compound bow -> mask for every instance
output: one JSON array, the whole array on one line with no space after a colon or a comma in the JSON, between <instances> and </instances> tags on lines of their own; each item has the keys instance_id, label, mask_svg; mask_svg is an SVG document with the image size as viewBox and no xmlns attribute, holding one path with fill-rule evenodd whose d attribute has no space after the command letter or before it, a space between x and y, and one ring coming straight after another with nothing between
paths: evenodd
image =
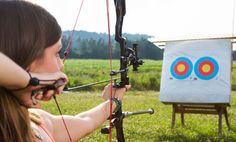
<instances>
[{"instance_id":1,"label":"compound bow","mask_svg":"<svg viewBox=\"0 0 236 142\"><path fill-rule=\"evenodd\" d=\"M117 84L113 85L113 87L117 88L121 88L126 86L124 85L129 85L129 78L127 74L128 70L128 66L132 65L133 67L133 71L137 71L139 66L143 64L143 61L138 58L137 53L137 44L133 44L133 49L129 48L126 44L126 40L122 35L123 20L126 13L126 11L125 0L114 0L116 12L116 16L115 35L115 40L119 43L120 47L120 70L118 71L111 71L110 75L113 76L119 74L120 74L120 77L121 81ZM123 129L123 118L124 118L131 115L135 115L147 113L151 114L155 113L153 109L149 109L145 111L133 112L122 112L122 104L121 107L112 116L112 122L110 127L115 127L116 129L116 137L118 142L125 142L124 134ZM111 133L110 129L106 128L102 128L104 129L101 129L101 133L106 134Z\"/></svg>"}]
</instances>

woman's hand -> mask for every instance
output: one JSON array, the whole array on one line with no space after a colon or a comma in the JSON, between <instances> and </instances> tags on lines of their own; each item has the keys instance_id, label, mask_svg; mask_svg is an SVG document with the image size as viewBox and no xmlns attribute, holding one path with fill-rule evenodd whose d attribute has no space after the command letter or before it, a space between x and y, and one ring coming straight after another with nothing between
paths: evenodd
<instances>
[{"instance_id":1,"label":"woman's hand","mask_svg":"<svg viewBox=\"0 0 236 142\"><path fill-rule=\"evenodd\" d=\"M112 97L115 97L119 99L120 100L124 99L123 98L123 94L124 96L125 92L131 88L131 85L126 85L125 87L121 88L113 88L112 86ZM109 84L104 87L103 95L103 99L106 100L110 99L111 85Z\"/></svg>"},{"instance_id":2,"label":"woman's hand","mask_svg":"<svg viewBox=\"0 0 236 142\"><path fill-rule=\"evenodd\" d=\"M48 80L47 81L41 81L40 81L40 85L34 86L30 85L22 90L14 91L13 92L23 105L28 108L31 107L40 107L40 104L36 102L38 101L36 100L41 100L46 101L51 99L52 97L53 96L61 93L66 84L68 80L67 76L63 73L62 72L50 73L34 73L30 72L30 74L32 77L32 78L34 77L40 80ZM55 90L48 90L42 89L49 85L51 85L55 83L55 80L63 80L63 83L58 86L57 86ZM51 80L53 81L48 81L49 80ZM43 86L42 84L43 82Z\"/></svg>"}]
</instances>

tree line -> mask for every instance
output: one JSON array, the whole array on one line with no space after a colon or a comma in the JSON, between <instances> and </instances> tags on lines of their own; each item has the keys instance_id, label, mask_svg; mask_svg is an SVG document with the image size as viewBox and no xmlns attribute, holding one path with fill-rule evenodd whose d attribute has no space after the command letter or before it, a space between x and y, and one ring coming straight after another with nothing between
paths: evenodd
<instances>
[{"instance_id":1,"label":"tree line","mask_svg":"<svg viewBox=\"0 0 236 142\"><path fill-rule=\"evenodd\" d=\"M105 33L101 33L82 31L75 31L74 34L70 47L69 55L68 58L77 59L109 59L110 53L109 54L108 43L108 35ZM143 34L132 34L124 33L124 37L126 38L126 43L127 47L131 47L132 49L133 44L138 44L138 57L142 59L162 60L163 58L163 54L164 50L160 48L148 40L151 36ZM115 59L119 59L120 55L120 50L119 43L117 43L114 39L114 35L112 35L110 39L111 39L110 45L112 50L112 58ZM69 41L71 31L65 31L63 32L62 41L62 51L60 52L60 56L63 57L64 56L64 52ZM236 61L236 51L234 51L232 55L234 61L235 59Z\"/></svg>"},{"instance_id":2,"label":"tree line","mask_svg":"<svg viewBox=\"0 0 236 142\"><path fill-rule=\"evenodd\" d=\"M79 59L109 59L108 39L106 34L102 33L89 32L83 31L75 31L74 34L71 44L68 58ZM151 36L146 35L134 34L125 34L126 42L127 47L133 48L133 44L138 44L138 57L141 58L145 59L162 60L163 56L163 50L149 41L147 39ZM111 36L111 40L110 44L112 51L112 58L115 59L119 59L120 55L120 50L119 43L118 43L114 40L114 36L115 35ZM69 31L65 31L64 33L63 31L62 42L62 51L60 54L62 57L65 50L69 40L71 32Z\"/></svg>"}]
</instances>

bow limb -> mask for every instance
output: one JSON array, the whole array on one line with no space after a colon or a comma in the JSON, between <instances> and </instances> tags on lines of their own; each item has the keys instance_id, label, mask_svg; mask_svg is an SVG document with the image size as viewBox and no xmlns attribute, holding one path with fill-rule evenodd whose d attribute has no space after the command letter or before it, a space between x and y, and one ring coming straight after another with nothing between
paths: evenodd
<instances>
[{"instance_id":1,"label":"bow limb","mask_svg":"<svg viewBox=\"0 0 236 142\"><path fill-rule=\"evenodd\" d=\"M125 38L122 37L122 32L123 20L126 12L125 1L126 0L114 0L116 11L116 18L115 35L115 39L120 45L120 67L121 81L117 87L124 87L129 84L129 79L127 75L127 69L128 63L126 59L127 54L127 50ZM118 142L125 142L123 128L123 123L122 108L122 104L115 114L115 118L114 125L116 129L116 137Z\"/></svg>"},{"instance_id":2,"label":"bow limb","mask_svg":"<svg viewBox=\"0 0 236 142\"><path fill-rule=\"evenodd\" d=\"M121 83L120 81L119 87L124 87L124 86L129 84L129 79L127 75L127 69L128 63L126 58L127 56L127 52L126 41L124 37L122 37L122 34L123 20L126 13L126 11L125 0L114 0L115 4L116 12L116 18L115 35L115 39L120 45L120 63L121 79Z\"/></svg>"}]
</instances>

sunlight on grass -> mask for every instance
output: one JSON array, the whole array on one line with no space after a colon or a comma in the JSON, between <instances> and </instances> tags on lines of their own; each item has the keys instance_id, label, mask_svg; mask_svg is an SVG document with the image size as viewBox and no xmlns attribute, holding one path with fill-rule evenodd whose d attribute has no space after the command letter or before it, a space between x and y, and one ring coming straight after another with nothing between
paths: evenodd
<instances>
[{"instance_id":1,"label":"sunlight on grass","mask_svg":"<svg viewBox=\"0 0 236 142\"><path fill-rule=\"evenodd\" d=\"M231 107L228 108L229 118L232 130L228 130L225 123L225 119L223 117L223 136L219 138L217 134L218 126L218 117L214 115L186 114L185 117L185 128L181 127L180 117L179 113L176 118L176 125L174 129L171 129L171 120L172 106L163 104L159 100L159 93L155 91L129 91L125 97L123 101L123 111L134 111L145 110L149 108L153 108L156 112L152 115L147 114L132 116L128 117L124 119L124 128L125 138L127 142L157 142L161 141L186 142L210 142L214 141L227 142L232 142L236 141L236 102L235 104L236 96L236 92L232 92L231 101ZM101 92L75 92L63 94L57 97L60 106L62 110L63 114L76 114L89 109L97 105L103 101L101 97ZM103 142L107 141L107 136L100 133L100 128L85 138L80 141L85 142ZM55 104L53 100L50 101L43 104L44 109L54 114L59 114ZM115 129L113 129L113 137L115 142Z\"/></svg>"}]
</instances>

